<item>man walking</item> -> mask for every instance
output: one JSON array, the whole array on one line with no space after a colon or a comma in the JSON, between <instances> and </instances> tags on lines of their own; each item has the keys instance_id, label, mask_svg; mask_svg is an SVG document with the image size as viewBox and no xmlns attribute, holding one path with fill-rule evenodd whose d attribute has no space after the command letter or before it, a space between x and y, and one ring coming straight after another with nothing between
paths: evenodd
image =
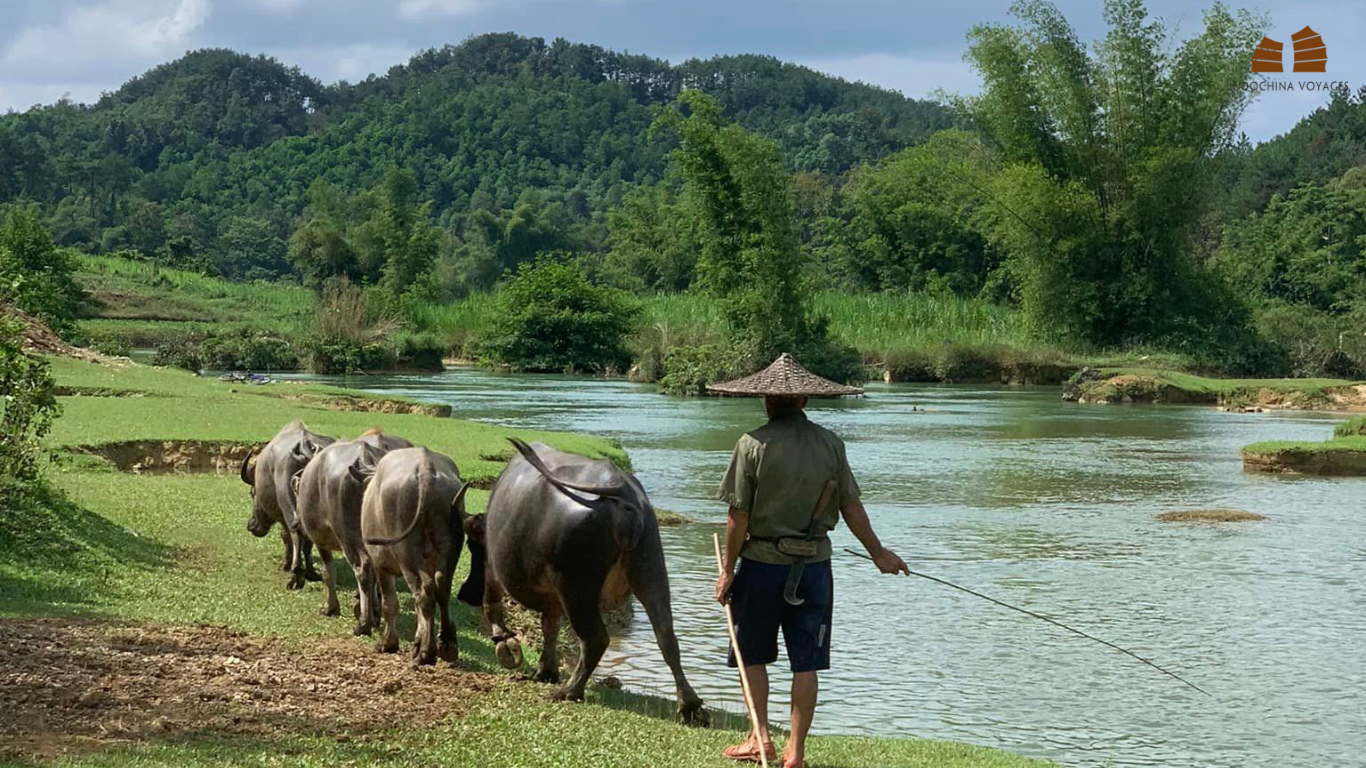
<instances>
[{"instance_id":1,"label":"man walking","mask_svg":"<svg viewBox=\"0 0 1366 768\"><path fill-rule=\"evenodd\" d=\"M724 750L730 759L759 762L761 748L772 761L777 754L769 736L767 710L769 687L767 666L778 659L777 635L781 628L793 677L790 737L784 749L783 768L805 768L805 740L812 724L818 689L817 672L829 668L833 595L828 534L842 517L884 574L908 573L905 563L894 552L882 546L859 499L859 489L850 470L842 441L828 430L809 421L803 411L809 397L830 397L862 393L860 388L841 385L806 371L786 352L768 368L749 377L708 387L721 394L763 397L769 423L739 438L718 495L729 507L723 574L716 583L716 600L733 604L739 649L744 659L756 711L754 729L747 741ZM728 664L737 666L733 648Z\"/></svg>"}]
</instances>

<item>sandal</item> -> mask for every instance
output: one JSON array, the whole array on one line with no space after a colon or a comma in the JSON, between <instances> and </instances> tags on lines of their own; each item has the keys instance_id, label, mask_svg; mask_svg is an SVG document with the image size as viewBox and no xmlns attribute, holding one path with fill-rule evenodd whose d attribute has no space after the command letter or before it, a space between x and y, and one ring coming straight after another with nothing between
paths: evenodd
<instances>
[{"instance_id":1,"label":"sandal","mask_svg":"<svg viewBox=\"0 0 1366 768\"><path fill-rule=\"evenodd\" d=\"M730 760L757 763L761 762L759 748L753 740L748 740L743 743L725 748L722 755ZM763 748L770 765L776 761L777 753L772 741L765 743Z\"/></svg>"}]
</instances>

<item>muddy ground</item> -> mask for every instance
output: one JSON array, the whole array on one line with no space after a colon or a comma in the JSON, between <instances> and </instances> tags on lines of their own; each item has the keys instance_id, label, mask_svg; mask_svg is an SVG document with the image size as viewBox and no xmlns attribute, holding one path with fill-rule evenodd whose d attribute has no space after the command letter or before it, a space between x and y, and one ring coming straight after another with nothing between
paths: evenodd
<instances>
[{"instance_id":1,"label":"muddy ground","mask_svg":"<svg viewBox=\"0 0 1366 768\"><path fill-rule=\"evenodd\" d=\"M408 654L378 655L348 637L297 641L250 636L223 627L150 625L88 620L0 620L0 755L0 759L45 759L141 739L212 733L229 735L316 734L348 738L398 727L422 727L464 714L469 695L487 692L508 682L492 675L464 671L446 664L413 670Z\"/></svg>"}]
</instances>

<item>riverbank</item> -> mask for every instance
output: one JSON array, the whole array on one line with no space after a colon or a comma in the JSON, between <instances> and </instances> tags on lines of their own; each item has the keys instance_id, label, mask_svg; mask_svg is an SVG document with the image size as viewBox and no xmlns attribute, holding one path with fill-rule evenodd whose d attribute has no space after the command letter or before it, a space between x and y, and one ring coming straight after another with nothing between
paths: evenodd
<instances>
[{"instance_id":1,"label":"riverbank","mask_svg":"<svg viewBox=\"0 0 1366 768\"><path fill-rule=\"evenodd\" d=\"M1149 403L1214 405L1232 409L1251 408L1272 409L1366 411L1366 384L1339 379L1237 379L1210 378L1176 371L1126 367L1089 367L1075 373L1064 386L1062 399L1087 404Z\"/></svg>"},{"instance_id":2,"label":"riverbank","mask_svg":"<svg viewBox=\"0 0 1366 768\"><path fill-rule=\"evenodd\" d=\"M506 436L512 434L627 464L626 453L612 441L557 432L523 431L414 413L379 413L329 408L330 398L370 399L369 395L329 388L286 384L250 388L132 364L109 366L51 357L58 384L84 394L69 397L47 445L63 457L47 473L61 493L44 497L18 517L9 513L0 526L0 638L16 651L0 677L0 707L25 714L0 725L0 758L29 764L193 766L259 762L267 754L287 761L379 765L631 766L656 765L724 766L719 749L741 735L732 721L722 730L691 730L671 723L671 703L595 687L586 706L551 704L542 686L514 682L500 672L474 612L460 605L461 668L410 671L406 657L371 655L365 642L350 638L340 620L319 616L320 589L287 592L278 564L280 545L276 538L254 539L244 530L248 498L231 461L122 471L105 457L111 447L182 442L220 446L259 444L295 416L326 434L351 435L375 425L452 455L467 478L491 481L506 459ZM916 740L819 737L812 744L813 765L1028 768L1047 764L961 744ZM404 648L412 632L411 601L405 595L402 609ZM470 491L470 511L482 511L488 492ZM307 402L280 396L291 391L317 396Z\"/></svg>"},{"instance_id":3,"label":"riverbank","mask_svg":"<svg viewBox=\"0 0 1366 768\"><path fill-rule=\"evenodd\" d=\"M113 256L79 256L77 280L95 301L79 327L90 344L115 355L137 348L162 348L165 363L193 366L195 354L206 368L301 369L317 354L305 342L316 297L301 286L276 283L236 283ZM925 293L851 295L828 291L813 297L814 309L829 320L832 336L858 351L872 379L903 382L994 382L1024 384L1058 384L1084 365L1119 365L1154 358L1166 367L1181 368L1191 364L1184 357L1140 349L1112 355L1077 354L1031 338L1019 312L988 301ZM445 303L420 303L409 307L411 327L393 333L391 360L370 359L360 369L435 371L441 357L477 359L479 338L492 326L496 307L491 294L482 293ZM700 295L672 294L638 297L642 311L627 344L637 364L635 370L647 380L656 379L671 348L711 345L726 337L726 325L719 301Z\"/></svg>"},{"instance_id":4,"label":"riverbank","mask_svg":"<svg viewBox=\"0 0 1366 768\"><path fill-rule=\"evenodd\" d=\"M1338 425L1330 439L1323 441L1265 441L1246 446L1241 453L1245 470L1254 472L1327 476L1366 476L1366 416L1359 416Z\"/></svg>"}]
</instances>

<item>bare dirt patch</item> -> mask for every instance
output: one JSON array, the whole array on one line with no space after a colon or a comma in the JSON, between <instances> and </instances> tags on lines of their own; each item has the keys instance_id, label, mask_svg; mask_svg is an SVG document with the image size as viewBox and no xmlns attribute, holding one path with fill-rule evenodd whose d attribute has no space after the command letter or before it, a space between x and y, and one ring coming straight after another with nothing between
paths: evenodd
<instances>
[{"instance_id":1,"label":"bare dirt patch","mask_svg":"<svg viewBox=\"0 0 1366 768\"><path fill-rule=\"evenodd\" d=\"M124 397L137 398L149 396L147 392L136 390L112 389L114 388L58 385L54 389L55 396L76 397Z\"/></svg>"},{"instance_id":2,"label":"bare dirt patch","mask_svg":"<svg viewBox=\"0 0 1366 768\"><path fill-rule=\"evenodd\" d=\"M416 414L442 418L449 418L453 410L449 405L418 403L411 403L395 400L346 396L342 395L320 395L297 392L282 392L276 391L268 394L284 399L301 402L340 411L365 412L388 414Z\"/></svg>"},{"instance_id":3,"label":"bare dirt patch","mask_svg":"<svg viewBox=\"0 0 1366 768\"><path fill-rule=\"evenodd\" d=\"M10 315L21 321L24 325L22 345L25 349L41 354L68 357L106 365L125 365L129 363L128 359L106 356L90 350L73 346L64 341L41 321L9 305L0 305L0 314Z\"/></svg>"},{"instance_id":4,"label":"bare dirt patch","mask_svg":"<svg viewBox=\"0 0 1366 768\"><path fill-rule=\"evenodd\" d=\"M1332 390L1329 394L1334 406L1334 410L1350 412L1361 412L1366 411L1366 385L1353 385Z\"/></svg>"},{"instance_id":5,"label":"bare dirt patch","mask_svg":"<svg viewBox=\"0 0 1366 768\"><path fill-rule=\"evenodd\" d=\"M324 638L302 643L246 635L223 627L146 625L60 619L0 620L0 642L6 660L0 671L0 758L47 758L133 741L206 733L265 735L331 734L351 736L401 727L425 727L465 713L471 693L489 692L501 683L496 676L462 671L448 665L413 670L406 655L378 655L351 639Z\"/></svg>"},{"instance_id":6,"label":"bare dirt patch","mask_svg":"<svg viewBox=\"0 0 1366 768\"><path fill-rule=\"evenodd\" d=\"M1158 521L1169 522L1242 522L1267 520L1265 516L1243 510L1214 508L1216 509L1183 510L1163 513L1157 516Z\"/></svg>"},{"instance_id":7,"label":"bare dirt patch","mask_svg":"<svg viewBox=\"0 0 1366 768\"><path fill-rule=\"evenodd\" d=\"M235 474L240 470L241 463L251 451L258 451L264 444L208 441L131 441L78 447L72 450L105 458L121 471L137 474L198 473Z\"/></svg>"}]
</instances>

